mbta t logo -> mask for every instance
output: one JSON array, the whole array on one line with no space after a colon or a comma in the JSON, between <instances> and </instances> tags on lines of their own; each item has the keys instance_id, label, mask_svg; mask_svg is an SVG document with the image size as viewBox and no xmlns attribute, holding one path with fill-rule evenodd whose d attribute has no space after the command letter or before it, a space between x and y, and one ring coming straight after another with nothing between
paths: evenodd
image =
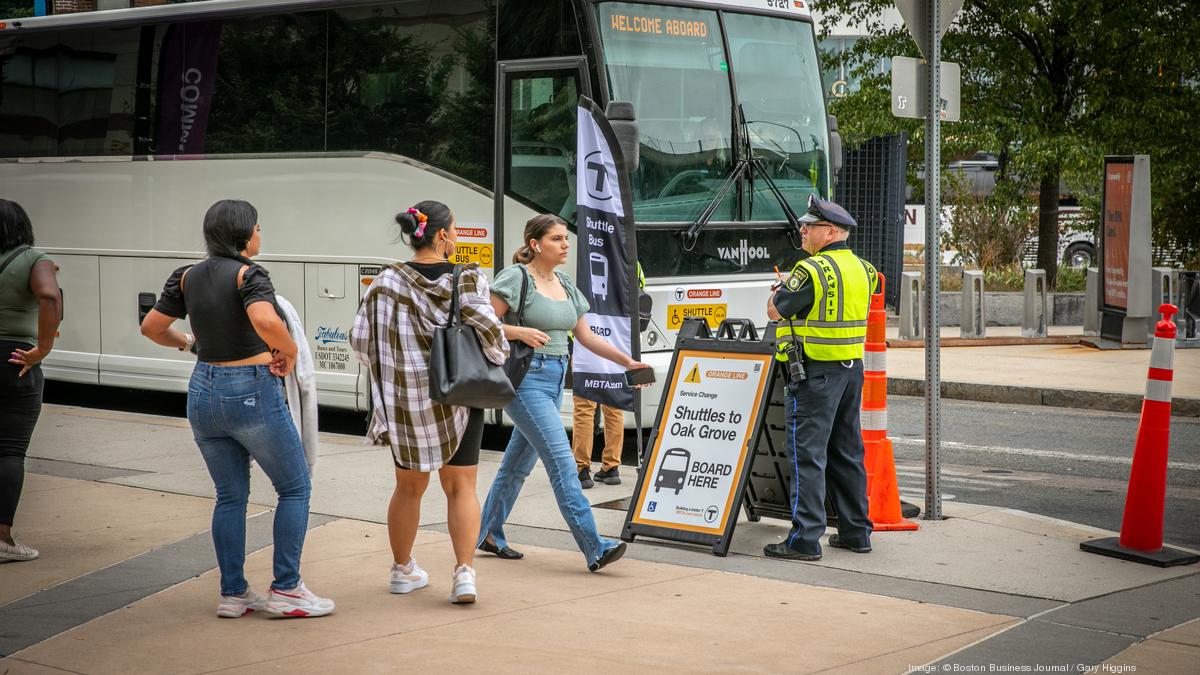
<instances>
[{"instance_id":1,"label":"mbta t logo","mask_svg":"<svg viewBox=\"0 0 1200 675\"><path fill-rule=\"evenodd\" d=\"M597 150L585 156L585 164L587 180L586 185L589 196L596 200L607 201L613 199L611 183L602 151Z\"/></svg>"},{"instance_id":2,"label":"mbta t logo","mask_svg":"<svg viewBox=\"0 0 1200 675\"><path fill-rule=\"evenodd\" d=\"M719 510L717 506L711 504L705 511L704 518L707 523L713 523L716 521L719 514Z\"/></svg>"}]
</instances>

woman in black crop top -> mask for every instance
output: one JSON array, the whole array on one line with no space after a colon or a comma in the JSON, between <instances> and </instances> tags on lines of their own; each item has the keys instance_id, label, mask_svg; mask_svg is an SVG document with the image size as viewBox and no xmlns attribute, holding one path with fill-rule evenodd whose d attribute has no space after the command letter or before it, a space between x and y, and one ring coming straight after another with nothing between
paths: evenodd
<instances>
[{"instance_id":1,"label":"woman in black crop top","mask_svg":"<svg viewBox=\"0 0 1200 675\"><path fill-rule=\"evenodd\" d=\"M298 567L307 526L311 482L300 436L287 408L282 379L294 366L297 348L275 306L275 294L268 273L250 259L259 253L262 238L256 209L245 201L223 200L211 206L205 216L203 229L208 257L197 264L178 269L168 278L159 301L144 319L141 332L157 344L195 351L199 358L188 385L188 421L217 490L212 529L220 573L221 598L217 612L222 617L238 617L255 610L288 617L322 616L334 611L334 602L309 592L301 579ZM245 522L249 490L249 459L254 458L272 482L279 498L274 527L274 580L267 598L250 589L244 576ZM196 338L172 328L174 320L189 318Z\"/></svg>"}]
</instances>

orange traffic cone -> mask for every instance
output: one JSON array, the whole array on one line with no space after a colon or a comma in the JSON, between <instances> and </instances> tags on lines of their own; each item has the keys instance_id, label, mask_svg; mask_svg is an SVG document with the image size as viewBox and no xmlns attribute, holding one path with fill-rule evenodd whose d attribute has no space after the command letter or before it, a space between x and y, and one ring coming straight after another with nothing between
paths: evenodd
<instances>
[{"instance_id":1,"label":"orange traffic cone","mask_svg":"<svg viewBox=\"0 0 1200 675\"><path fill-rule=\"evenodd\" d=\"M887 436L886 323L883 292L885 277L879 274L880 288L878 293L872 295L867 324L867 332L864 355L864 376L863 399L860 417L865 450L864 463L867 474L867 491L869 506L869 517L876 531L917 530L919 525L903 518L896 475L892 443Z\"/></svg>"},{"instance_id":2,"label":"orange traffic cone","mask_svg":"<svg viewBox=\"0 0 1200 675\"><path fill-rule=\"evenodd\" d=\"M1158 308L1163 318L1156 325L1145 394L1134 452L1120 536L1080 543L1081 550L1162 567L1182 565L1200 561L1200 555L1169 548L1162 545L1167 470L1174 353L1176 326L1170 318L1177 313L1177 307L1165 303Z\"/></svg>"}]
</instances>

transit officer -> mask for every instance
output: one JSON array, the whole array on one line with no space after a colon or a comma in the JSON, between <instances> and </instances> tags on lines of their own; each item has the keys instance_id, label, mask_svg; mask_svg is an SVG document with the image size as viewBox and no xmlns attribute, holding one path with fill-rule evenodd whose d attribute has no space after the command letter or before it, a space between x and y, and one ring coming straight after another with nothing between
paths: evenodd
<instances>
[{"instance_id":1,"label":"transit officer","mask_svg":"<svg viewBox=\"0 0 1200 675\"><path fill-rule=\"evenodd\" d=\"M796 560L818 560L823 556L820 538L826 528L825 496L827 484L838 521L838 534L830 536L829 545L863 554L871 551L864 452L859 420L864 378L862 362L870 297L877 284L876 268L853 253L845 242L856 223L846 210L832 202L812 196L807 213L800 219L803 247L812 256L799 261L768 302L768 317L779 322L776 329L776 358L787 364L786 445L792 464L791 491L792 529L784 541L764 546L765 556Z\"/></svg>"}]
</instances>

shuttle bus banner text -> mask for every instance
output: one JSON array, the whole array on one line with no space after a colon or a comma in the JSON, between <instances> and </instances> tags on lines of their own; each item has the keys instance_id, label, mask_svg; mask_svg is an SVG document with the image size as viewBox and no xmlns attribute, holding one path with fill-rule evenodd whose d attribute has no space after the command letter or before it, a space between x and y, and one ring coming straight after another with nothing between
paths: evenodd
<instances>
[{"instance_id":1,"label":"shuttle bus banner text","mask_svg":"<svg viewBox=\"0 0 1200 675\"><path fill-rule=\"evenodd\" d=\"M637 283L635 262L636 253L630 189L626 173L617 169L624 164L616 137L603 113L591 100L581 96L577 112L577 264L576 283L591 306L586 318L591 330L626 354L638 359L639 351L634 334ZM590 352L577 341L573 348L572 372L573 395L625 410L634 411L635 393L625 385L623 368Z\"/></svg>"},{"instance_id":2,"label":"shuttle bus banner text","mask_svg":"<svg viewBox=\"0 0 1200 675\"><path fill-rule=\"evenodd\" d=\"M749 441L755 430L772 358L770 354L743 354L680 350L661 414L654 445L646 466L648 471L635 498L631 523L721 536L725 532L728 518L736 518L738 484L748 457Z\"/></svg>"}]
</instances>

